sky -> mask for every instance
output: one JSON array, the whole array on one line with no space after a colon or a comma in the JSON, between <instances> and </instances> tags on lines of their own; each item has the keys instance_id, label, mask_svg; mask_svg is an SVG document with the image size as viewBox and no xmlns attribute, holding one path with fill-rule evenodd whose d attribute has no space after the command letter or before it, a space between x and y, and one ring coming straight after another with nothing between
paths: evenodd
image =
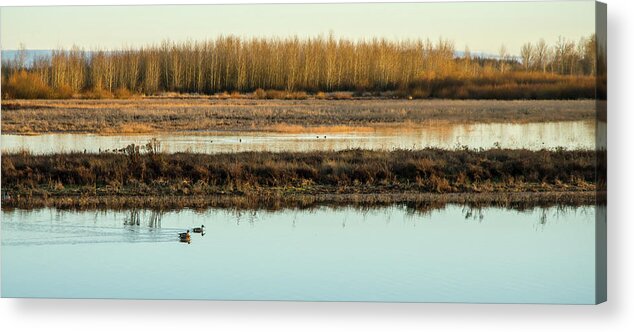
<instances>
[{"instance_id":1,"label":"sky","mask_svg":"<svg viewBox=\"0 0 634 332\"><path fill-rule=\"evenodd\" d=\"M576 1L425 3L310 4L181 5L131 6L72 6L4 7L0 9L0 39L2 50L15 50L22 44L28 49L44 49L67 48L76 45L87 50L96 49L115 49L159 43L164 40L180 41L212 39L220 35L234 35L242 37L283 37L296 36L303 38L330 35L357 40L382 37L394 40L419 39L448 39L454 42L456 50L463 50L467 45L471 51L497 54L503 43L509 53L517 55L523 43L536 42L541 38L551 45L560 37L576 41L594 32L594 1Z\"/></svg>"}]
</instances>

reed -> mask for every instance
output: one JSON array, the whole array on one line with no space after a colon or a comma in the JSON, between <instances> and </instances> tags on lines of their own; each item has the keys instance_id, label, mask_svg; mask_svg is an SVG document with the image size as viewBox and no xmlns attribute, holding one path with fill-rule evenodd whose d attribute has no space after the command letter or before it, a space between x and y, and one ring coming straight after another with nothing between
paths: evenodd
<instances>
[{"instance_id":1,"label":"reed","mask_svg":"<svg viewBox=\"0 0 634 332\"><path fill-rule=\"evenodd\" d=\"M280 201L295 197L330 196L354 197L358 195L378 199L387 195L433 193L439 194L458 193L586 192L604 191L605 186L605 151L538 151L495 149L489 150L441 150L437 149L382 151L352 150L333 152L274 153L266 152L250 152L212 155L187 153L163 154L154 142L142 148L129 146L121 153L87 154L77 153L36 156L26 153L2 154L3 191L13 200L3 202L10 206L26 200L86 200L94 202L103 197L147 197L155 200L164 197L205 197L226 196L238 199L276 199Z\"/></svg>"}]
</instances>

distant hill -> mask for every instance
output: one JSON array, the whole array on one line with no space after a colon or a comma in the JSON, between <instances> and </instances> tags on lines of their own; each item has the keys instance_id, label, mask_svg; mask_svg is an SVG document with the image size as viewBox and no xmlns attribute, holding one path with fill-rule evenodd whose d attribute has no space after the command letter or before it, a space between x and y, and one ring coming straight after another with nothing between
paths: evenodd
<instances>
[{"instance_id":1,"label":"distant hill","mask_svg":"<svg viewBox=\"0 0 634 332\"><path fill-rule=\"evenodd\" d=\"M473 51L469 53L471 53L471 57L474 58L492 59L499 60L501 59L499 55L492 54L484 52L473 52ZM465 53L464 51L454 51L454 56L459 58L464 57ZM519 56L509 56L510 61L511 60L515 60L521 62L521 57Z\"/></svg>"},{"instance_id":2,"label":"distant hill","mask_svg":"<svg viewBox=\"0 0 634 332\"><path fill-rule=\"evenodd\" d=\"M42 57L50 57L52 54L52 50L26 50L26 60L27 64L32 62L35 58ZM19 50L2 50L0 53L0 57L4 60L13 60L18 54Z\"/></svg>"}]
</instances>

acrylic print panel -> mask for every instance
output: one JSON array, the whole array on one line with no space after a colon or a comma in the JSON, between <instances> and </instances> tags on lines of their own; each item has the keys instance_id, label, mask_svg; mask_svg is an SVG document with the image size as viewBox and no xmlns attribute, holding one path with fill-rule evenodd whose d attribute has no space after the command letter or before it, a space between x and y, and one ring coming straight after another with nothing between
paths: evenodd
<instances>
[{"instance_id":1,"label":"acrylic print panel","mask_svg":"<svg viewBox=\"0 0 634 332\"><path fill-rule=\"evenodd\" d=\"M187 5L160 6L2 7L2 182L1 289L3 297L62 298L434 302L593 304L606 301L606 192L607 120L606 5L591 1L534 2Z\"/></svg>"}]
</instances>

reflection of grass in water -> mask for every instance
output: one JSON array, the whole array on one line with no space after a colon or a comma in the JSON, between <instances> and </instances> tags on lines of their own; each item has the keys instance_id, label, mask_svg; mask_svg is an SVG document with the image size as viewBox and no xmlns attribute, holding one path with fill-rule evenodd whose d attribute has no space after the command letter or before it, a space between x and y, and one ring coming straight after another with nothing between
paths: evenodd
<instances>
[{"instance_id":1,"label":"reflection of grass in water","mask_svg":"<svg viewBox=\"0 0 634 332\"><path fill-rule=\"evenodd\" d=\"M542 207L538 208L538 217L534 225L534 229L537 231L544 231L549 225L562 220L566 220L564 217L571 214L580 214L584 215L593 214L594 216L594 208L600 206L606 207L604 203L596 205L568 206L560 205L548 208Z\"/></svg>"},{"instance_id":2,"label":"reflection of grass in water","mask_svg":"<svg viewBox=\"0 0 634 332\"><path fill-rule=\"evenodd\" d=\"M12 206L3 205L3 211L9 211L13 208L28 209L47 207L78 210L94 209L103 210L125 210L133 208L145 208L160 211L167 211L191 208L200 211L210 208L220 208L238 211L277 211L285 209L309 210L322 207L353 207L361 211L384 207L396 204L403 204L410 213L424 213L445 207L448 204L462 204L473 208L490 207L499 207L516 209L520 211L537 207L568 206L590 205L599 202L605 202L605 195L592 192L563 192L503 193L468 193L442 194L420 193L352 195L341 194L323 195L304 195L271 197L217 196L194 196L190 197L176 196L125 196L71 197L48 198L36 197L14 201Z\"/></svg>"},{"instance_id":3,"label":"reflection of grass in water","mask_svg":"<svg viewBox=\"0 0 634 332\"><path fill-rule=\"evenodd\" d=\"M112 243L128 243L173 242L177 241L176 233L181 232L184 228L161 228L161 221L165 215L165 211L157 210L143 210L136 208L132 208L126 211L121 227L94 224L90 225L78 225L74 223L62 223L65 213L75 213L65 210L55 210L57 223L52 224L12 222L8 222L3 225L6 234L20 232L19 239L7 239L7 236L3 237L3 245L54 245L77 244ZM119 212L111 210L96 210L94 218L112 218L111 214ZM27 210L16 210L20 215L19 219L24 218L29 219ZM11 213L9 210L2 213Z\"/></svg>"},{"instance_id":4,"label":"reflection of grass in water","mask_svg":"<svg viewBox=\"0 0 634 332\"><path fill-rule=\"evenodd\" d=\"M127 226L139 226L142 224L142 220L147 220L146 224L148 228L153 229L157 228L161 228L161 222L164 212L159 210L154 210L150 211L149 217L145 218L145 215L142 216L141 211L137 208L131 208L128 213L124 220L123 224Z\"/></svg>"},{"instance_id":5,"label":"reflection of grass in water","mask_svg":"<svg viewBox=\"0 0 634 332\"><path fill-rule=\"evenodd\" d=\"M72 224L66 225L57 224L21 223L17 226L15 222L4 224L5 235L2 242L3 245L21 245L25 246L36 245L90 244L99 243L129 243L152 242L174 242L176 233L180 229L167 229L157 232L156 229L148 228L130 228L130 225L122 225L122 227L112 227L92 225L86 226ZM14 236L8 235L14 232L27 233L17 238Z\"/></svg>"},{"instance_id":6,"label":"reflection of grass in water","mask_svg":"<svg viewBox=\"0 0 634 332\"><path fill-rule=\"evenodd\" d=\"M303 209L285 208L274 212L260 209L247 211L238 209L213 209L202 212L191 211L195 216L196 223L203 219L209 224L219 220L232 221L238 226L246 222L248 226L252 227L264 220L278 220L265 216L285 215L291 219L290 227L296 227L296 222L304 220L307 215L321 213L333 214L340 217L341 227L345 228L351 212L354 219L366 221L368 216L382 214L385 224L390 224L392 215L398 210L405 212L405 220L409 223L416 224L431 217L432 212L447 209L460 209L466 222L486 223L486 213L501 207L496 205L490 206L467 204L423 204L424 208L406 204L394 204L387 206L319 206ZM120 227L112 227L93 225L89 226L73 225L58 225L9 222L6 229L9 233L17 231L30 233L35 232L48 234L41 237L22 237L18 240L3 238L3 245L37 245L103 243L121 243L172 242L176 241L175 234L184 230L184 228L173 228L155 229L153 225L155 218L162 219L168 212L148 209L131 209L125 213L141 216L141 226L125 224ZM503 209L536 216L532 226L534 231L543 232L551 223L578 221L580 218L565 218L565 216L594 214L594 205L553 205L549 206L533 206L516 208L507 206ZM101 219L108 220L112 218L111 214L119 214L114 210L100 210ZM75 235L56 235L56 234L73 232ZM82 213L60 210L59 213ZM178 215L183 211L173 211L174 215ZM28 219L28 215L22 218ZM221 216L217 217L218 212Z\"/></svg>"},{"instance_id":7,"label":"reflection of grass in water","mask_svg":"<svg viewBox=\"0 0 634 332\"><path fill-rule=\"evenodd\" d=\"M278 124L266 128L266 131L276 132L283 133L341 133L364 132L372 132L376 130L376 128L365 126L347 126L343 125L327 126L318 126L308 127L301 125Z\"/></svg>"}]
</instances>

